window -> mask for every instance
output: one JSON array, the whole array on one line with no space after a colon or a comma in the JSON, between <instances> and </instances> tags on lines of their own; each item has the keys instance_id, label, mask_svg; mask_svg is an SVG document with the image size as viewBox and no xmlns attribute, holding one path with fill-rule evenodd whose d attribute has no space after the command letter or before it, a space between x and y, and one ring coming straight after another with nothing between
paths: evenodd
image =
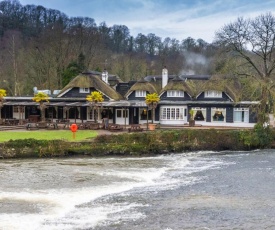
<instances>
[{"instance_id":1,"label":"window","mask_svg":"<svg viewBox=\"0 0 275 230\"><path fill-rule=\"evenodd\" d=\"M144 109L140 109L140 120L147 120L147 114L148 116L148 120L151 120L152 118L152 110L147 110L145 107Z\"/></svg>"},{"instance_id":2,"label":"window","mask_svg":"<svg viewBox=\"0 0 275 230\"><path fill-rule=\"evenodd\" d=\"M128 115L128 110L122 109L118 109L116 110L117 118L125 118L126 117L127 119Z\"/></svg>"},{"instance_id":3,"label":"window","mask_svg":"<svg viewBox=\"0 0 275 230\"><path fill-rule=\"evenodd\" d=\"M220 91L206 91L205 94L205 98L222 98L222 92Z\"/></svg>"},{"instance_id":4,"label":"window","mask_svg":"<svg viewBox=\"0 0 275 230\"><path fill-rule=\"evenodd\" d=\"M90 89L88 88L79 88L79 93L90 93Z\"/></svg>"},{"instance_id":5,"label":"window","mask_svg":"<svg viewBox=\"0 0 275 230\"><path fill-rule=\"evenodd\" d=\"M167 93L167 97L184 97L184 91L178 90L168 90Z\"/></svg>"},{"instance_id":6,"label":"window","mask_svg":"<svg viewBox=\"0 0 275 230\"><path fill-rule=\"evenodd\" d=\"M206 119L206 108L192 108L193 111L194 109L194 120L199 121L205 121Z\"/></svg>"},{"instance_id":7,"label":"window","mask_svg":"<svg viewBox=\"0 0 275 230\"><path fill-rule=\"evenodd\" d=\"M224 108L212 108L211 111L212 121L219 122L225 122L226 113L226 109Z\"/></svg>"},{"instance_id":8,"label":"window","mask_svg":"<svg viewBox=\"0 0 275 230\"><path fill-rule=\"evenodd\" d=\"M138 97L146 97L146 91L141 90L137 90L136 92L135 90L135 96Z\"/></svg>"},{"instance_id":9,"label":"window","mask_svg":"<svg viewBox=\"0 0 275 230\"><path fill-rule=\"evenodd\" d=\"M183 108L175 107L175 108L173 107L169 108L163 107L165 108L161 108L161 120L183 120L183 115L184 111Z\"/></svg>"},{"instance_id":10,"label":"window","mask_svg":"<svg viewBox=\"0 0 275 230\"><path fill-rule=\"evenodd\" d=\"M249 109L247 108L235 108L234 111L234 122L247 122L248 124L249 120Z\"/></svg>"},{"instance_id":11,"label":"window","mask_svg":"<svg viewBox=\"0 0 275 230\"><path fill-rule=\"evenodd\" d=\"M92 107L89 112L89 115L88 116L90 120L95 120L95 118L97 114L97 113L96 109L92 109Z\"/></svg>"},{"instance_id":12,"label":"window","mask_svg":"<svg viewBox=\"0 0 275 230\"><path fill-rule=\"evenodd\" d=\"M13 109L14 114L15 113L20 113L18 112L24 113L25 111L25 110L24 106L14 106Z\"/></svg>"},{"instance_id":13,"label":"window","mask_svg":"<svg viewBox=\"0 0 275 230\"><path fill-rule=\"evenodd\" d=\"M105 108L101 111L100 112L101 119L105 118L112 119L113 118L113 114L111 109L105 109Z\"/></svg>"},{"instance_id":14,"label":"window","mask_svg":"<svg viewBox=\"0 0 275 230\"><path fill-rule=\"evenodd\" d=\"M77 108L73 107L74 108L70 108L68 112L68 118L71 119L78 119L79 118L79 114L80 114Z\"/></svg>"}]
</instances>

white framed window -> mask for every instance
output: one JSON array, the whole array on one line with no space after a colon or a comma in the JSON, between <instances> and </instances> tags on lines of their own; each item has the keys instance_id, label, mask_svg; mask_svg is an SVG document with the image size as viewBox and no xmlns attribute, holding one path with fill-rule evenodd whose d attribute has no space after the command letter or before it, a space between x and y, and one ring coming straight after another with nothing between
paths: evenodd
<instances>
[{"instance_id":1,"label":"white framed window","mask_svg":"<svg viewBox=\"0 0 275 230\"><path fill-rule=\"evenodd\" d=\"M249 109L247 108L234 108L234 113L233 118L234 116L234 122L243 122L248 123L249 121Z\"/></svg>"},{"instance_id":2,"label":"white framed window","mask_svg":"<svg viewBox=\"0 0 275 230\"><path fill-rule=\"evenodd\" d=\"M194 120L199 121L206 121L206 108L195 107L191 109L194 110Z\"/></svg>"},{"instance_id":3,"label":"white framed window","mask_svg":"<svg viewBox=\"0 0 275 230\"><path fill-rule=\"evenodd\" d=\"M211 120L215 122L226 122L226 109L224 108L211 108Z\"/></svg>"},{"instance_id":4,"label":"white framed window","mask_svg":"<svg viewBox=\"0 0 275 230\"><path fill-rule=\"evenodd\" d=\"M167 93L167 97L184 97L184 91L178 90L168 90Z\"/></svg>"},{"instance_id":5,"label":"white framed window","mask_svg":"<svg viewBox=\"0 0 275 230\"><path fill-rule=\"evenodd\" d=\"M184 118L184 109L179 107L163 107L161 108L160 119L163 120L183 120Z\"/></svg>"},{"instance_id":6,"label":"white framed window","mask_svg":"<svg viewBox=\"0 0 275 230\"><path fill-rule=\"evenodd\" d=\"M222 92L220 91L216 91L212 90L210 91L205 91L205 98L222 98Z\"/></svg>"},{"instance_id":7,"label":"white framed window","mask_svg":"<svg viewBox=\"0 0 275 230\"><path fill-rule=\"evenodd\" d=\"M79 93L90 93L90 89L88 88L79 88Z\"/></svg>"},{"instance_id":8,"label":"white framed window","mask_svg":"<svg viewBox=\"0 0 275 230\"><path fill-rule=\"evenodd\" d=\"M124 117L128 118L128 110L122 109L117 109L116 112L116 118L126 118Z\"/></svg>"},{"instance_id":9,"label":"white framed window","mask_svg":"<svg viewBox=\"0 0 275 230\"><path fill-rule=\"evenodd\" d=\"M135 92L135 96L138 97L146 97L146 91L142 90L136 90Z\"/></svg>"},{"instance_id":10,"label":"white framed window","mask_svg":"<svg viewBox=\"0 0 275 230\"><path fill-rule=\"evenodd\" d=\"M16 113L23 112L21 113L25 112L25 108L22 106L13 106L13 112Z\"/></svg>"}]
</instances>

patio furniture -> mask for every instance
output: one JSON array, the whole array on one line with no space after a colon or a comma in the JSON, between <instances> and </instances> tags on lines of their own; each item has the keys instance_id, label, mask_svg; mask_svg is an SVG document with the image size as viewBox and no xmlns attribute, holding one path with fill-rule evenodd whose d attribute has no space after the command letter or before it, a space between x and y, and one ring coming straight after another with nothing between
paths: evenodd
<instances>
[{"instance_id":1,"label":"patio furniture","mask_svg":"<svg viewBox=\"0 0 275 230\"><path fill-rule=\"evenodd\" d=\"M142 132L143 131L143 127L142 129L141 126L138 124L134 124L129 127L131 128L128 128L128 132Z\"/></svg>"},{"instance_id":2,"label":"patio furniture","mask_svg":"<svg viewBox=\"0 0 275 230\"><path fill-rule=\"evenodd\" d=\"M85 123L79 123L81 124L77 124L79 130L82 130L87 128Z\"/></svg>"},{"instance_id":3,"label":"patio furniture","mask_svg":"<svg viewBox=\"0 0 275 230\"><path fill-rule=\"evenodd\" d=\"M13 125L18 125L19 123L19 119L11 118L9 119L5 119L5 120L4 124L6 125L15 126Z\"/></svg>"},{"instance_id":4,"label":"patio furniture","mask_svg":"<svg viewBox=\"0 0 275 230\"><path fill-rule=\"evenodd\" d=\"M123 131L123 126L116 124L109 124L108 129L108 130L112 132Z\"/></svg>"},{"instance_id":5,"label":"patio furniture","mask_svg":"<svg viewBox=\"0 0 275 230\"><path fill-rule=\"evenodd\" d=\"M55 123L47 123L47 129L58 129L58 125Z\"/></svg>"},{"instance_id":6,"label":"patio furniture","mask_svg":"<svg viewBox=\"0 0 275 230\"><path fill-rule=\"evenodd\" d=\"M40 120L40 116L38 115L29 115L28 120L30 121L28 122L34 123L39 121Z\"/></svg>"},{"instance_id":7,"label":"patio furniture","mask_svg":"<svg viewBox=\"0 0 275 230\"><path fill-rule=\"evenodd\" d=\"M87 121L86 123L85 121L85 125L86 129L95 130L100 129L100 124L96 122L91 121Z\"/></svg>"},{"instance_id":8,"label":"patio furniture","mask_svg":"<svg viewBox=\"0 0 275 230\"><path fill-rule=\"evenodd\" d=\"M38 123L27 123L26 128L28 130L38 130L39 128L37 124Z\"/></svg>"},{"instance_id":9,"label":"patio furniture","mask_svg":"<svg viewBox=\"0 0 275 230\"><path fill-rule=\"evenodd\" d=\"M46 122L38 122L36 123L38 127L39 128L43 128L41 129L46 128L48 127L48 123Z\"/></svg>"}]
</instances>

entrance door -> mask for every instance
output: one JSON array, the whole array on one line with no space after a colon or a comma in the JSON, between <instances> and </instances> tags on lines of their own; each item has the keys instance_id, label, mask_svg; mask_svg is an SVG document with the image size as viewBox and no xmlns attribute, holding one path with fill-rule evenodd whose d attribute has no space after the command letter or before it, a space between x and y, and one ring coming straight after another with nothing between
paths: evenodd
<instances>
[{"instance_id":1,"label":"entrance door","mask_svg":"<svg viewBox=\"0 0 275 230\"><path fill-rule=\"evenodd\" d=\"M126 125L124 124L129 125L129 110L127 109L117 109L116 112L116 124L124 125Z\"/></svg>"}]
</instances>

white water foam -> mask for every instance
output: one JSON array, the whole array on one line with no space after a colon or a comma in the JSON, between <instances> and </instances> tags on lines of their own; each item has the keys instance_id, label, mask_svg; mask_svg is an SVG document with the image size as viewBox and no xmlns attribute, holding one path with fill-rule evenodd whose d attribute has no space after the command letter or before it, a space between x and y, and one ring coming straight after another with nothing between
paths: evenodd
<instances>
[{"instance_id":1,"label":"white water foam","mask_svg":"<svg viewBox=\"0 0 275 230\"><path fill-rule=\"evenodd\" d=\"M119 167L112 169L93 170L83 171L79 169L71 170L78 173L86 173L91 175L96 174L105 178L116 177L122 179L104 186L95 185L92 187L52 189L48 190L25 190L19 193L13 192L0 192L0 202L4 201L23 202L37 207L41 211L37 213L18 213L0 214L0 229L8 230L21 229L19 230L46 229L66 229L91 228L97 225L107 225L110 221L113 223L120 222L123 216L123 220L133 220L145 217L143 213L136 211L136 208L144 205L134 202L102 204L98 205L95 201L95 199L116 194L121 194L136 188L142 192L151 191L157 192L166 189L172 189L178 186L195 182L199 179L188 175L193 172L205 170L222 164L222 162L216 161L212 162L205 160L198 161L196 156L191 154L187 156L183 154L161 156L146 158L132 158L120 159L114 158L112 164L116 165L116 162L127 161L124 167ZM142 168L137 164L130 165L130 161L145 161ZM113 160L109 158L108 162ZM146 169L144 166L146 162Z\"/></svg>"},{"instance_id":2,"label":"white water foam","mask_svg":"<svg viewBox=\"0 0 275 230\"><path fill-rule=\"evenodd\" d=\"M54 222L55 219L68 218L65 216L76 211L76 206L90 202L100 197L129 190L134 187L135 183L123 183L119 185L112 185L89 188L72 189L50 190L26 192L14 193L10 193L4 192L0 193L0 202L8 201L29 203L31 205L37 205L42 211L34 215L34 213L25 213L17 214L19 213L1 214L0 217L0 227L4 229L20 229L24 230L39 229L37 228L43 229L43 225L46 223L45 229L47 229L47 222ZM94 217L88 221L95 224L105 218L101 211L102 214ZM94 215L99 212L91 212Z\"/></svg>"}]
</instances>

